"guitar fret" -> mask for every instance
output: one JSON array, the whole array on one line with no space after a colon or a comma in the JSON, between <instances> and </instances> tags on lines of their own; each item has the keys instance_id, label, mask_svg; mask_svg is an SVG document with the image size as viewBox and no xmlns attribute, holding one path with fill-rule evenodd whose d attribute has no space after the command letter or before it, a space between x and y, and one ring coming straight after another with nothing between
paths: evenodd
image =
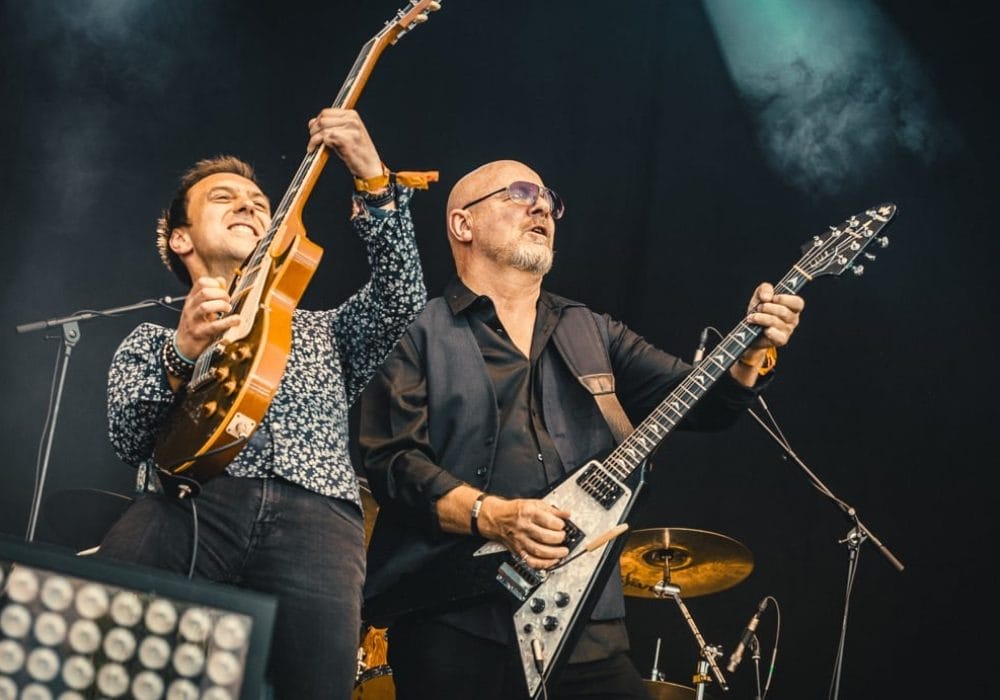
<instances>
[{"instance_id":1,"label":"guitar fret","mask_svg":"<svg viewBox=\"0 0 1000 700\"><path fill-rule=\"evenodd\" d=\"M346 102L349 92L354 86L355 80L359 74L375 42L381 35L377 35L371 39L363 46L350 71L346 80L336 98L333 104L334 107L340 107Z\"/></svg>"}]
</instances>

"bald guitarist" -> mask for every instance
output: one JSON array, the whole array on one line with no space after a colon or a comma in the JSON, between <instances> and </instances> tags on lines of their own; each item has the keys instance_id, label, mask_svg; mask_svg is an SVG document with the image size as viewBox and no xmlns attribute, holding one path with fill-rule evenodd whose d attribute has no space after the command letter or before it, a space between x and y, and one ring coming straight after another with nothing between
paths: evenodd
<instances>
[{"instance_id":1,"label":"bald guitarist","mask_svg":"<svg viewBox=\"0 0 1000 700\"><path fill-rule=\"evenodd\" d=\"M193 519L191 503L158 493L156 478L150 476L154 440L172 406L192 376L195 358L240 318L229 314L232 276L270 228L272 207L249 164L228 155L198 162L181 177L177 193L158 224L157 239L163 262L190 288L176 328L142 323L119 346L110 368L108 390L110 436L119 458L138 469L145 495L136 501L102 541L99 554L258 590L278 597L279 605L268 670L277 698L348 698L352 693L360 628L360 599L365 567L363 518L358 484L348 451L348 409L427 298L409 211L411 189L394 183L377 186L383 176L382 160L360 117L353 110L328 108L309 121L308 151L326 147L339 157L361 188L355 194L351 227L366 247L372 277L340 307L319 311L294 310L291 351L281 382L263 420L223 473L205 482L197 499L197 557L192 559Z\"/></svg>"},{"instance_id":2,"label":"bald guitarist","mask_svg":"<svg viewBox=\"0 0 1000 700\"><path fill-rule=\"evenodd\" d=\"M691 365L652 346L620 322L544 290L542 283L552 264L557 223L566 209L560 197L526 164L509 160L487 163L458 180L447 202L446 227L457 274L442 296L431 300L362 395L360 446L369 482L380 509L369 548L365 614L376 617L379 599L401 600L389 629L389 654L398 700L478 698L492 700L527 697L644 699L650 697L629 658L623 594L617 569L591 597L592 611L580 606L580 625L560 616L582 603L575 587L545 600L523 568L491 569L483 596L444 596L476 570L472 563L449 555L467 544L500 543L533 570L550 570L570 555L571 522L582 523L607 507L590 498L553 504L540 498L569 474L616 445L612 431L598 404L569 369L576 364L562 342L570 342L581 356L604 360L614 379L613 388L633 423L648 414L690 375ZM777 346L785 346L799 322L804 300L763 282L753 292L746 319L763 331L744 351L684 421L685 429L714 430L730 426L769 381ZM551 675L551 689L539 684L538 672L550 672L553 657L564 649L565 671ZM513 611L523 605L539 616L515 627ZM609 526L584 534L589 539L609 530ZM677 301L664 298L664 314ZM614 496L613 487L594 492Z\"/></svg>"}]
</instances>

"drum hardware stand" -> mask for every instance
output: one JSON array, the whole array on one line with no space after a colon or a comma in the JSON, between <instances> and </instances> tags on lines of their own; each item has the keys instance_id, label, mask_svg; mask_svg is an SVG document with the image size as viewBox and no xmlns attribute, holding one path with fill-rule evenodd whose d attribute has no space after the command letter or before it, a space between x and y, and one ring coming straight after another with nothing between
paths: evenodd
<instances>
[{"instance_id":1,"label":"drum hardware stand","mask_svg":"<svg viewBox=\"0 0 1000 700\"><path fill-rule=\"evenodd\" d=\"M761 658L760 645L759 641L755 633L751 635L749 644L755 669L756 689L754 700L762 700L762 694L760 682L760 662Z\"/></svg>"},{"instance_id":2,"label":"drum hardware stand","mask_svg":"<svg viewBox=\"0 0 1000 700\"><path fill-rule=\"evenodd\" d=\"M841 631L831 687L830 700L837 700L839 692L850 602L850 598L857 569L860 545L868 538L897 571L902 572L905 567L880 540L863 524L858 516L856 509L835 495L806 465L795 452L781 431L763 398L758 395L757 400L774 425L774 429L768 425L752 410L747 411L783 450L785 454L795 462L806 475L814 487L834 503L845 515L853 526L843 539L837 541L841 544L846 544L848 548L848 569L844 610L841 627Z\"/></svg>"},{"instance_id":3,"label":"drum hardware stand","mask_svg":"<svg viewBox=\"0 0 1000 700\"><path fill-rule=\"evenodd\" d=\"M665 681L665 677L663 673L658 670L658 662L661 646L661 638L658 637L656 644L652 669L650 675L650 681L659 682Z\"/></svg>"},{"instance_id":4,"label":"drum hardware stand","mask_svg":"<svg viewBox=\"0 0 1000 700\"><path fill-rule=\"evenodd\" d=\"M80 311L68 316L26 323L16 327L18 334L57 327L61 327L63 338L62 352L57 356L50 394L50 399L37 458L34 491L25 539L30 543L34 540L57 421L71 354L81 337L79 322L99 317L114 317L124 313L156 306L171 308L171 304L183 301L187 296L172 297L166 296L158 299L146 300L134 304L102 310L89 311Z\"/></svg>"},{"instance_id":5,"label":"drum hardware stand","mask_svg":"<svg viewBox=\"0 0 1000 700\"><path fill-rule=\"evenodd\" d=\"M654 592L658 598L673 597L690 628L699 646L700 656L696 673L693 679L696 689L696 700L704 700L705 686L712 681L712 676L707 673L711 670L723 691L729 691L728 685L715 659L723 654L719 645L707 645L681 597L679 586L674 585L661 581L654 588Z\"/></svg>"}]
</instances>

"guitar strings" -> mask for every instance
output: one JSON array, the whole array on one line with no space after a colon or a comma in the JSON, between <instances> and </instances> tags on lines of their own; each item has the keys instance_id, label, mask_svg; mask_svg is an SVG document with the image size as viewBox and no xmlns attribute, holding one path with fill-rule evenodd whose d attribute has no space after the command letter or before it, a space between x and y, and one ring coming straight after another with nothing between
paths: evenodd
<instances>
[{"instance_id":1,"label":"guitar strings","mask_svg":"<svg viewBox=\"0 0 1000 700\"><path fill-rule=\"evenodd\" d=\"M579 482L582 487L599 492L607 488L607 476L623 482L680 421L684 416L761 332L761 328L748 324L744 320L720 343L709 357L717 369L717 374L707 368L712 365L700 366L690 373L652 413L590 474ZM796 293L811 277L806 271L822 257L837 257L857 243L859 237L866 233L871 237L875 234L869 228L872 217L860 225L854 216L838 228L834 228L827 242L807 251L798 262L774 288L780 293ZM713 355L719 349L726 357L726 362L720 362ZM684 392L694 398L690 403L678 397ZM744 342L738 338L742 334L750 338ZM701 383L707 374L709 380L706 385ZM830 241L834 241L831 252ZM677 415L671 418L671 412ZM676 407L680 404L683 410Z\"/></svg>"}]
</instances>

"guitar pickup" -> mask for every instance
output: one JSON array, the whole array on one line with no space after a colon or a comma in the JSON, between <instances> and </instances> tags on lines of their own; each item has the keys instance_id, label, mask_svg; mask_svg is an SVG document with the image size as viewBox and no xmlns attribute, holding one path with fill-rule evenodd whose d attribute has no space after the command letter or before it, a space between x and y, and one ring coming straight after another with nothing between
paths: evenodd
<instances>
[{"instance_id":1,"label":"guitar pickup","mask_svg":"<svg viewBox=\"0 0 1000 700\"><path fill-rule=\"evenodd\" d=\"M601 464L595 461L581 473L576 482L581 488L589 494L603 507L608 511L623 496L624 490L620 483L602 468Z\"/></svg>"}]
</instances>

